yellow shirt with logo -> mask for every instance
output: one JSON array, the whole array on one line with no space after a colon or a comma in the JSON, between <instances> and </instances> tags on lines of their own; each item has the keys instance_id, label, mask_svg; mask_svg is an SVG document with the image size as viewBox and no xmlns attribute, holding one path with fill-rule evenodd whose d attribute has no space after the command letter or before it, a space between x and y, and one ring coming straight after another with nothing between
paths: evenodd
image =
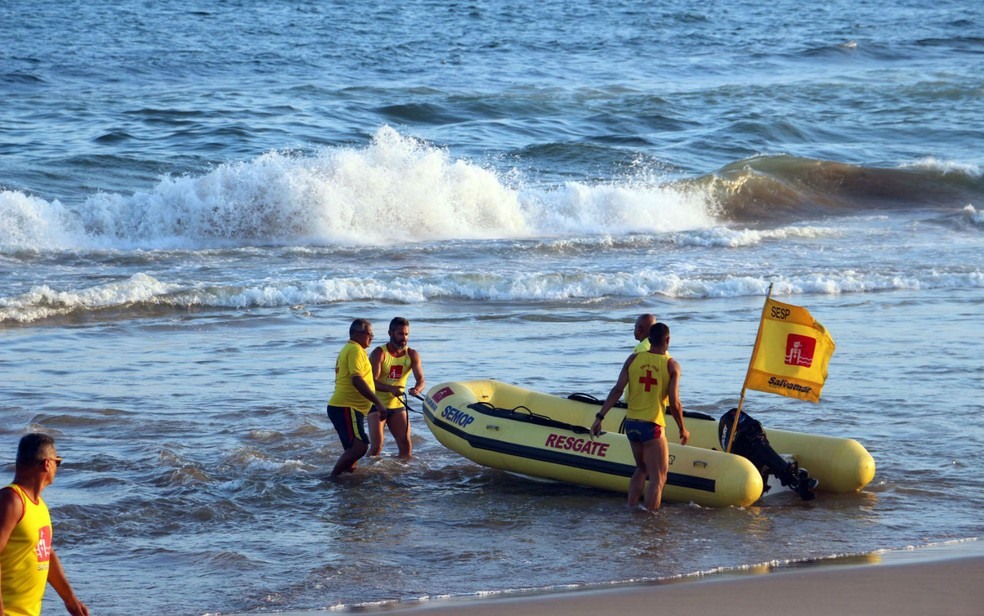
<instances>
[{"instance_id":1,"label":"yellow shirt with logo","mask_svg":"<svg viewBox=\"0 0 984 616\"><path fill-rule=\"evenodd\" d=\"M380 380L391 386L401 386L404 390L411 371L411 362L409 347L401 357L391 355L386 344L379 347L382 353L380 373ZM387 409L403 408L403 401L389 392L381 391L376 394Z\"/></svg>"},{"instance_id":2,"label":"yellow shirt with logo","mask_svg":"<svg viewBox=\"0 0 984 616\"><path fill-rule=\"evenodd\" d=\"M371 390L375 391L370 362L364 348L359 343L349 340L336 358L335 375L335 389L328 403L332 406L352 408L366 415L372 407L372 402L360 394L352 382L352 375L360 375Z\"/></svg>"},{"instance_id":3,"label":"yellow shirt with logo","mask_svg":"<svg viewBox=\"0 0 984 616\"><path fill-rule=\"evenodd\" d=\"M668 369L669 355L645 352L636 354L628 368L628 390L626 419L652 422L665 427L665 412L668 402L670 374Z\"/></svg>"},{"instance_id":4,"label":"yellow shirt with logo","mask_svg":"<svg viewBox=\"0 0 984 616\"><path fill-rule=\"evenodd\" d=\"M15 484L6 486L17 493L24 505L24 514L14 528L0 557L0 570L4 616L36 616L40 614L47 579L52 548L52 528L48 508L40 496L36 502L31 501L23 490Z\"/></svg>"}]
</instances>

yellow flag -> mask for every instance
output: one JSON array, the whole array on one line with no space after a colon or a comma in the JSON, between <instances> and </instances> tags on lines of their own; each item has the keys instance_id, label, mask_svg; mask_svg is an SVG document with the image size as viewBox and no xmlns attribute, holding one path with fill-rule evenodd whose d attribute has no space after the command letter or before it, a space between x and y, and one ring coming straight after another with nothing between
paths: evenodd
<instances>
[{"instance_id":1,"label":"yellow flag","mask_svg":"<svg viewBox=\"0 0 984 616\"><path fill-rule=\"evenodd\" d=\"M835 348L834 341L823 326L814 320L806 308L777 302L769 298L763 311L759 332L745 384L746 388L817 402L827 376L827 366Z\"/></svg>"}]
</instances>

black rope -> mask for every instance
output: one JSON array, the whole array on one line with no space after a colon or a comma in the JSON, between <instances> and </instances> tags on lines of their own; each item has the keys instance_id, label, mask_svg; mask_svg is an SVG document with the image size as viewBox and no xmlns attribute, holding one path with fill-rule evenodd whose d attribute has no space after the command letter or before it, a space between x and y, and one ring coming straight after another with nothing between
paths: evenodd
<instances>
[{"instance_id":1,"label":"black rope","mask_svg":"<svg viewBox=\"0 0 984 616\"><path fill-rule=\"evenodd\" d=\"M572 393L566 397L571 400L594 405L602 405L603 401L590 394L584 393ZM698 419L715 421L714 417L706 413L694 411L683 411L684 418ZM615 403L615 408L628 408L627 403L621 400Z\"/></svg>"},{"instance_id":2,"label":"black rope","mask_svg":"<svg viewBox=\"0 0 984 616\"><path fill-rule=\"evenodd\" d=\"M467 406L472 409L491 416L527 422L534 424L572 431L577 434L586 434L591 430L582 426L574 425L552 419L548 416L536 413L527 407L522 405L509 409L495 406L487 402L477 402Z\"/></svg>"},{"instance_id":3,"label":"black rope","mask_svg":"<svg viewBox=\"0 0 984 616\"><path fill-rule=\"evenodd\" d=\"M415 409L410 406L408 402L408 392L404 390L402 401L405 408L408 412L414 412L423 415L423 411ZM414 397L423 402L424 398L418 395L414 395Z\"/></svg>"}]
</instances>

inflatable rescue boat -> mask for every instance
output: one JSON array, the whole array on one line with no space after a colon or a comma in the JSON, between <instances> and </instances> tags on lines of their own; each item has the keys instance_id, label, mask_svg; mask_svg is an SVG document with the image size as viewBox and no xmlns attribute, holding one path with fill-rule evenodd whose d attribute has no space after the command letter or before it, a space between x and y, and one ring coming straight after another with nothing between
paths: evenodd
<instances>
[{"instance_id":1,"label":"inflatable rescue boat","mask_svg":"<svg viewBox=\"0 0 984 616\"><path fill-rule=\"evenodd\" d=\"M430 389L425 397L423 414L430 430L444 446L481 465L523 475L626 493L635 466L627 438L620 431L626 409L615 407L606 415L600 436L592 438L588 432L601 402L579 393L567 398L536 392L493 380L442 383ZM724 423L702 413L685 413L685 425L692 435L688 446L681 446L675 422L668 421L670 465L663 500L721 507L750 505L760 499L766 489L769 472L809 499L813 490L841 493L859 491L873 479L876 464L868 452L855 440L768 429L768 440L760 436L771 456L753 459L724 451L720 443Z\"/></svg>"}]
</instances>

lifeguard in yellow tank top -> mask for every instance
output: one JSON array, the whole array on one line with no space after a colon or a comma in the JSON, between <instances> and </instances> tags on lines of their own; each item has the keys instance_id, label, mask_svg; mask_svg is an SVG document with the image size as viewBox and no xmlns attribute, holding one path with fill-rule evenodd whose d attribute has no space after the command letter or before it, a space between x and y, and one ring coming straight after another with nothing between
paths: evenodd
<instances>
[{"instance_id":1,"label":"lifeguard in yellow tank top","mask_svg":"<svg viewBox=\"0 0 984 616\"><path fill-rule=\"evenodd\" d=\"M647 351L636 355L628 369L629 380L626 419L652 422L665 427L665 413L668 400L668 387L670 380L668 368L669 356L665 354L658 354Z\"/></svg>"},{"instance_id":2,"label":"lifeguard in yellow tank top","mask_svg":"<svg viewBox=\"0 0 984 616\"><path fill-rule=\"evenodd\" d=\"M666 324L658 322L650 327L648 335L651 351L632 354L624 361L617 380L602 405L590 429L592 436L601 434L603 420L628 387L627 410L624 423L625 431L636 467L629 481L628 504L634 507L644 492L644 506L650 510L660 509L663 488L667 480L670 461L668 443L664 429L666 410L670 412L677 425L681 446L689 443L690 435L684 424L683 409L679 393L679 386L681 370L678 362L669 356L670 332ZM638 322L642 323L647 315L643 315Z\"/></svg>"},{"instance_id":3,"label":"lifeguard in yellow tank top","mask_svg":"<svg viewBox=\"0 0 984 616\"><path fill-rule=\"evenodd\" d=\"M75 595L53 545L52 523L48 508L41 495L45 488L53 483L62 459L58 454L52 436L43 433L33 432L22 436L18 444L13 481L0 489L0 603L0 612L6 616L37 616L41 614L46 585L50 585L58 594L68 612L74 616L89 616L88 608Z\"/></svg>"},{"instance_id":4,"label":"lifeguard in yellow tank top","mask_svg":"<svg viewBox=\"0 0 984 616\"><path fill-rule=\"evenodd\" d=\"M6 487L14 490L23 502L24 512L7 541L0 568L3 577L2 589L4 616L32 616L40 613L47 580L52 546L52 528L48 508L40 496L34 503L17 484L11 484Z\"/></svg>"},{"instance_id":5,"label":"lifeguard in yellow tank top","mask_svg":"<svg viewBox=\"0 0 984 616\"><path fill-rule=\"evenodd\" d=\"M410 329L409 321L402 317L393 317L388 328L389 341L373 350L369 359L371 363L377 391L383 407L381 413L374 409L368 415L370 445L369 456L381 455L384 437L383 426L388 427L398 445L398 456L404 459L411 458L412 446L410 435L411 429L404 402L403 393L418 397L425 384L420 354L408 346ZM415 379L414 387L407 389L408 376L412 373Z\"/></svg>"},{"instance_id":6,"label":"lifeguard in yellow tank top","mask_svg":"<svg viewBox=\"0 0 984 616\"><path fill-rule=\"evenodd\" d=\"M407 381L411 373L412 362L409 351L405 350L399 358L390 353L385 344L378 348L382 354L380 376L387 385L398 387L405 391ZM376 393L387 409L400 409L404 407L401 398L381 389Z\"/></svg>"}]
</instances>

